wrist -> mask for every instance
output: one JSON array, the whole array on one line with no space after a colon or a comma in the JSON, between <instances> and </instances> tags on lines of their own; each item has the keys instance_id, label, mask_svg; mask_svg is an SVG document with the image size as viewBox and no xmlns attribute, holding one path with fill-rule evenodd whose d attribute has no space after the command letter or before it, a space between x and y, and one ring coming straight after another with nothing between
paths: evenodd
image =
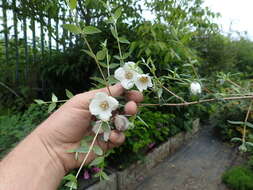
<instances>
[{"instance_id":1,"label":"wrist","mask_svg":"<svg viewBox=\"0 0 253 190\"><path fill-rule=\"evenodd\" d=\"M21 189L28 189L26 190L35 189L57 189L60 182L65 173L64 169L57 157L45 144L41 139L39 134L36 130L31 134L24 140L10 153L6 157L0 164L0 176L1 180L0 189L14 189L12 190Z\"/></svg>"}]
</instances>

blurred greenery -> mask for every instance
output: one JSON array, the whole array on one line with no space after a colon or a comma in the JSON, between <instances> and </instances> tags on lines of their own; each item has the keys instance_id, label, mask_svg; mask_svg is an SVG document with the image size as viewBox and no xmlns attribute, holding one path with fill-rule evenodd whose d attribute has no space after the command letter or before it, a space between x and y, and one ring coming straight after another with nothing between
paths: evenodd
<instances>
[{"instance_id":1,"label":"blurred greenery","mask_svg":"<svg viewBox=\"0 0 253 190\"><path fill-rule=\"evenodd\" d=\"M223 174L222 180L227 186L233 190L249 190L253 189L253 169L252 167L253 157L251 157L248 162L245 165L233 167L227 171Z\"/></svg>"}]
</instances>

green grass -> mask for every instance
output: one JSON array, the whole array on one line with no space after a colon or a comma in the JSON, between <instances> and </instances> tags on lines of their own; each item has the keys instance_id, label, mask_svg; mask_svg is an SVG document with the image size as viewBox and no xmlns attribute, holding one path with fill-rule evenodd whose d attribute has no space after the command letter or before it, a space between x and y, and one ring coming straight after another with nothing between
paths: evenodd
<instances>
[{"instance_id":1,"label":"green grass","mask_svg":"<svg viewBox=\"0 0 253 190\"><path fill-rule=\"evenodd\" d=\"M242 166L236 166L238 167L234 167L229 170L225 172L222 178L222 181L229 187L234 190L253 190L253 172L250 168Z\"/></svg>"}]
</instances>

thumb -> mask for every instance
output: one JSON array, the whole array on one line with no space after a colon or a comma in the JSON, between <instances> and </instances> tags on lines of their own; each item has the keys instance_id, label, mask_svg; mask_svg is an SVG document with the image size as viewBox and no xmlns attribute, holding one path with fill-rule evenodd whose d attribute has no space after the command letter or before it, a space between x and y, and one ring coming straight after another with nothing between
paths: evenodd
<instances>
[{"instance_id":1,"label":"thumb","mask_svg":"<svg viewBox=\"0 0 253 190\"><path fill-rule=\"evenodd\" d=\"M90 101L96 94L96 93L100 92L104 92L115 97L115 96L119 96L123 94L125 90L120 83L115 84L115 85L100 89L98 89L83 93L77 95L70 101L72 106L74 105L79 107L80 105L83 108L87 109L89 105Z\"/></svg>"},{"instance_id":2,"label":"thumb","mask_svg":"<svg viewBox=\"0 0 253 190\"><path fill-rule=\"evenodd\" d=\"M118 83L112 86L106 87L101 89L93 90L89 92L92 99L94 97L96 93L100 92L104 92L107 93L107 94L115 97L115 96L119 96L123 94L125 90L120 83Z\"/></svg>"}]
</instances>

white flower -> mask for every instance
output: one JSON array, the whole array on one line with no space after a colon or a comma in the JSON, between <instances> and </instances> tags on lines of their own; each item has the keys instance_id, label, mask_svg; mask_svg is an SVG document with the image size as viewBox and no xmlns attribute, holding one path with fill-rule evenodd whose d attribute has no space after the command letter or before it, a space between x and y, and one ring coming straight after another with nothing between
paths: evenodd
<instances>
[{"instance_id":1,"label":"white flower","mask_svg":"<svg viewBox=\"0 0 253 190\"><path fill-rule=\"evenodd\" d=\"M192 82L190 86L191 93L195 95L200 94L202 92L200 83L196 82Z\"/></svg>"},{"instance_id":2,"label":"white flower","mask_svg":"<svg viewBox=\"0 0 253 190\"><path fill-rule=\"evenodd\" d=\"M114 124L117 130L121 131L125 131L126 130L130 127L130 123L128 119L123 115L116 115L114 120Z\"/></svg>"},{"instance_id":3,"label":"white flower","mask_svg":"<svg viewBox=\"0 0 253 190\"><path fill-rule=\"evenodd\" d=\"M92 130L94 133L103 134L104 141L108 141L110 136L111 132L110 126L106 124L105 126L103 122L104 121L98 120L100 121L96 121L92 128ZM98 133L98 131L99 127L100 129Z\"/></svg>"},{"instance_id":4,"label":"white flower","mask_svg":"<svg viewBox=\"0 0 253 190\"><path fill-rule=\"evenodd\" d=\"M136 80L135 83L136 86L141 93L143 90L147 90L148 87L152 87L153 85L151 79L151 77L147 74L142 74L138 75Z\"/></svg>"},{"instance_id":5,"label":"white flower","mask_svg":"<svg viewBox=\"0 0 253 190\"><path fill-rule=\"evenodd\" d=\"M136 66L134 62L126 62L124 66L117 69L114 74L115 78L120 81L122 85L125 89L129 89L133 87L134 85L135 79L136 81L137 74L136 70L137 70Z\"/></svg>"},{"instance_id":6,"label":"white flower","mask_svg":"<svg viewBox=\"0 0 253 190\"><path fill-rule=\"evenodd\" d=\"M117 109L119 104L119 103L116 99L112 97L107 95L106 93L100 92L98 93L97 93L90 103L89 108L89 112L90 110L91 114L96 116L103 121L108 121L112 115L112 111Z\"/></svg>"}]
</instances>

